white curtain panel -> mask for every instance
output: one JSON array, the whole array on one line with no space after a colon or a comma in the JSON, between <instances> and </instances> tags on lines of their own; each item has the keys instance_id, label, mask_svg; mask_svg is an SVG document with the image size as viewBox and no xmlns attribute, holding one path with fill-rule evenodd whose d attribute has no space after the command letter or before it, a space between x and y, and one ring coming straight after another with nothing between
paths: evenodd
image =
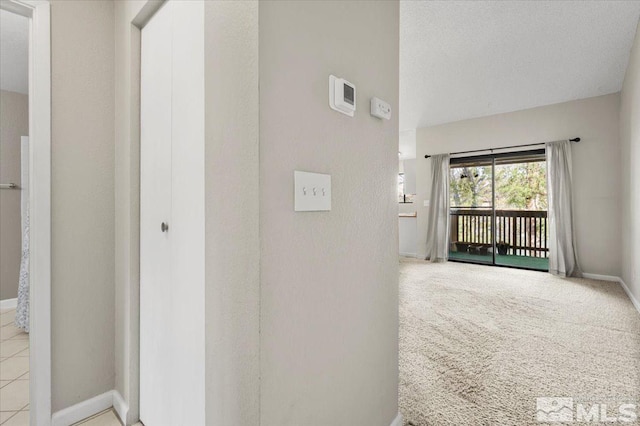
<instances>
[{"instance_id":1,"label":"white curtain panel","mask_svg":"<svg viewBox=\"0 0 640 426\"><path fill-rule=\"evenodd\" d=\"M431 196L427 228L427 244L426 259L432 262L442 262L448 260L450 226L449 205L450 201L449 196L449 172L450 158L449 154L443 154L431 156L432 177Z\"/></svg>"},{"instance_id":2,"label":"white curtain panel","mask_svg":"<svg viewBox=\"0 0 640 426\"><path fill-rule=\"evenodd\" d=\"M572 175L571 142L567 141L551 142L546 144L547 183L548 191L549 239L549 272L553 274L566 277L571 276L580 277L581 273L577 259L574 226L574 212L572 198Z\"/></svg>"}]
</instances>

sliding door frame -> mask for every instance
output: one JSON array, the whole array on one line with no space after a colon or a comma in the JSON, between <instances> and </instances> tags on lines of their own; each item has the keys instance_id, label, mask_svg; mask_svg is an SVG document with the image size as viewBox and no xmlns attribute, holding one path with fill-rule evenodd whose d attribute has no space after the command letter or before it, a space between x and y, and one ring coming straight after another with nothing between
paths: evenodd
<instances>
[{"instance_id":1,"label":"sliding door frame","mask_svg":"<svg viewBox=\"0 0 640 426\"><path fill-rule=\"evenodd\" d=\"M492 156L491 160L492 180L492 213L491 217L492 219L491 224L492 254L492 266L496 266L496 251L497 247L496 238L496 226L497 222L496 217L496 196L495 183L496 185L495 176L495 156Z\"/></svg>"},{"instance_id":2,"label":"sliding door frame","mask_svg":"<svg viewBox=\"0 0 640 426\"><path fill-rule=\"evenodd\" d=\"M463 263L467 263L501 267L515 269L528 270L542 272L548 272L544 270L534 268L506 265L496 263L496 251L497 247L496 236L496 227L497 223L496 208L496 190L495 173L496 159L529 156L545 156L546 150L543 148L540 149L519 151L513 151L502 153L494 153L471 156L454 157L450 159L450 168L458 164L472 162L483 162L490 160L491 164L492 192L492 203L491 207L492 211L491 217L492 263L455 259L449 258L449 261ZM448 209L451 211L451 207Z\"/></svg>"}]
</instances>

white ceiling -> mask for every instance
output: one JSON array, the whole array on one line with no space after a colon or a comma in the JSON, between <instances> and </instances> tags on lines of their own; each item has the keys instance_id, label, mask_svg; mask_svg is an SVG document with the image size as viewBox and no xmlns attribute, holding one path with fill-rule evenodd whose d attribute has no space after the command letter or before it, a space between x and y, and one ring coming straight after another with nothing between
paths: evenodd
<instances>
[{"instance_id":1,"label":"white ceiling","mask_svg":"<svg viewBox=\"0 0 640 426\"><path fill-rule=\"evenodd\" d=\"M400 129L405 130L557 103L618 92L621 88L640 13L640 1L400 1Z\"/></svg>"},{"instance_id":2,"label":"white ceiling","mask_svg":"<svg viewBox=\"0 0 640 426\"><path fill-rule=\"evenodd\" d=\"M28 94L28 43L29 23L28 18L8 12L4 10L0 10L0 88L4 90Z\"/></svg>"}]
</instances>

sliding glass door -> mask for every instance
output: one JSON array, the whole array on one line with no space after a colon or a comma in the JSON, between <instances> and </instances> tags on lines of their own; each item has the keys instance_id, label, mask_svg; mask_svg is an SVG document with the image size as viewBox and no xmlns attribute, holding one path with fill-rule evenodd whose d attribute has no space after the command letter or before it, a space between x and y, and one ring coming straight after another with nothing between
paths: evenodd
<instances>
[{"instance_id":1,"label":"sliding glass door","mask_svg":"<svg viewBox=\"0 0 640 426\"><path fill-rule=\"evenodd\" d=\"M548 247L546 173L544 150L531 151L452 159L450 168L451 226L450 260L538 270L548 270Z\"/></svg>"},{"instance_id":2,"label":"sliding glass door","mask_svg":"<svg viewBox=\"0 0 640 426\"><path fill-rule=\"evenodd\" d=\"M493 264L493 247L494 243L493 228L493 159L483 159L466 160L462 159L452 159L450 169L450 202L451 234L450 259L478 263Z\"/></svg>"}]
</instances>

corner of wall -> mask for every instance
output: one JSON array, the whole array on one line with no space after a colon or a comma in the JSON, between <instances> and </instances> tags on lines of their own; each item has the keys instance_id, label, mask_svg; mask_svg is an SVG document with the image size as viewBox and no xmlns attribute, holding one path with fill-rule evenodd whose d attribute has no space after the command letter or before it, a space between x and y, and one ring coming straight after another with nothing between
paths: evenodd
<instances>
[{"instance_id":1,"label":"corner of wall","mask_svg":"<svg viewBox=\"0 0 640 426\"><path fill-rule=\"evenodd\" d=\"M620 132L622 165L621 169L622 181L622 277L629 290L636 300L640 300L640 184L640 173L638 169L640 162L640 22L639 22L629 60L621 93L620 112Z\"/></svg>"}]
</instances>

